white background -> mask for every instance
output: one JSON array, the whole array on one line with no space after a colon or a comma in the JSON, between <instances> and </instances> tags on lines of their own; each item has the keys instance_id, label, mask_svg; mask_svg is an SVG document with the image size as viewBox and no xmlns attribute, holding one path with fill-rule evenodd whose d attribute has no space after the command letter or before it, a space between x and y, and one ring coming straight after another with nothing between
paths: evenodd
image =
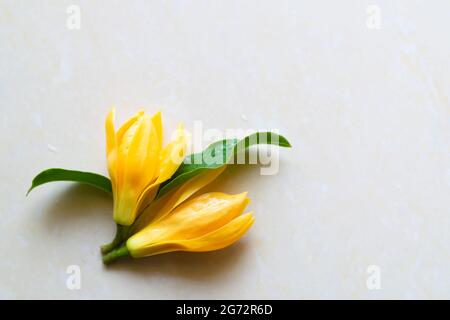
<instances>
[{"instance_id":1,"label":"white background","mask_svg":"<svg viewBox=\"0 0 450 320\"><path fill-rule=\"evenodd\" d=\"M0 1L0 298L417 298L450 298L450 82L449 1L260 1ZM111 106L116 105L119 123L144 106L149 113L161 108L167 134L181 120L189 127L199 119L206 128L277 129L291 141L293 148L280 150L280 173L261 177L258 165L231 169L211 187L215 190L236 193L248 190L257 222L240 242L222 251L201 254L175 253L103 267L98 246L111 239L114 232L111 198L89 187L60 183L43 186L24 197L34 175L44 168L63 167L105 173L104 119ZM73 3L81 7L81 30L68 30L66 8ZM68 265L81 266L81 290L69 290L66 286ZM378 265L381 271L381 290L369 290L366 285L369 265ZM381 10L381 29L369 29L367 7L375 3Z\"/></svg>"}]
</instances>

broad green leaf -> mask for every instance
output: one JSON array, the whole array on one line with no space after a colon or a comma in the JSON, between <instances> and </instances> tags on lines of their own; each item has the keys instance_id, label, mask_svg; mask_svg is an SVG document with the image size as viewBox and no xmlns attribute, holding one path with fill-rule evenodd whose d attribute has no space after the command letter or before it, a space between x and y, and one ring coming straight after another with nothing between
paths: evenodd
<instances>
[{"instance_id":1,"label":"broad green leaf","mask_svg":"<svg viewBox=\"0 0 450 320\"><path fill-rule=\"evenodd\" d=\"M112 188L110 180L106 177L95 173L78 171L62 169L58 168L53 168L41 172L33 179L32 184L30 188L27 193L27 195L36 187L43 184L50 182L63 181L69 181L82 183L87 184L112 194Z\"/></svg>"},{"instance_id":2,"label":"broad green leaf","mask_svg":"<svg viewBox=\"0 0 450 320\"><path fill-rule=\"evenodd\" d=\"M176 172L169 180L162 184L158 192L157 197L158 198L179 185L199 174L205 170L218 168L228 163L236 157L233 156L253 145L264 144L270 144L285 147L291 147L291 146L287 139L280 135L270 132L257 132L246 137L241 140L233 139L227 139L215 142L201 152L187 156Z\"/></svg>"}]
</instances>

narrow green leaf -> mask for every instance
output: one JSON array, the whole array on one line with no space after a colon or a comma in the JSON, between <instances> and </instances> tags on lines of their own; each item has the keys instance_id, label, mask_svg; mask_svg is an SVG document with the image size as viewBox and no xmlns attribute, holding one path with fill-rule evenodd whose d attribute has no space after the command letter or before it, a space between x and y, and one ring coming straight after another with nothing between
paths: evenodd
<instances>
[{"instance_id":1,"label":"narrow green leaf","mask_svg":"<svg viewBox=\"0 0 450 320\"><path fill-rule=\"evenodd\" d=\"M32 184L30 188L27 193L27 195L36 187L43 184L50 182L63 181L69 181L82 183L87 184L112 194L112 188L110 180L106 177L95 173L78 171L62 169L58 168L53 168L41 172L33 179Z\"/></svg>"},{"instance_id":2,"label":"narrow green leaf","mask_svg":"<svg viewBox=\"0 0 450 320\"><path fill-rule=\"evenodd\" d=\"M201 152L187 156L176 172L169 180L162 184L158 192L157 197L158 198L190 179L199 174L205 170L218 168L228 163L233 157L233 155L243 151L252 145L267 144L276 145L282 147L292 147L285 137L271 132L257 132L240 140L234 139L226 139L215 142Z\"/></svg>"},{"instance_id":3,"label":"narrow green leaf","mask_svg":"<svg viewBox=\"0 0 450 320\"><path fill-rule=\"evenodd\" d=\"M264 144L269 144L276 145L282 147L286 147L290 148L291 146L287 139L280 135L276 134L272 132L256 132L246 137L239 141L237 148L235 150L240 151L239 147L243 147L247 148L253 145Z\"/></svg>"}]
</instances>

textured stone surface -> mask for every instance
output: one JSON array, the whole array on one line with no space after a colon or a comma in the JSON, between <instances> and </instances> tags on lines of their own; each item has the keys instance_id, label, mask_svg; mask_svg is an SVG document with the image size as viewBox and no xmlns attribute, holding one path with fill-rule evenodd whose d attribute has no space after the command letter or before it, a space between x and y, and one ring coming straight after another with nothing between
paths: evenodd
<instances>
[{"instance_id":1,"label":"textured stone surface","mask_svg":"<svg viewBox=\"0 0 450 320\"><path fill-rule=\"evenodd\" d=\"M448 40L450 1L137 1L0 1L0 254L0 298L450 298L450 64L450 44ZM276 129L289 138L295 148L279 152L280 168L278 175L260 176L258 166L240 167L228 171L210 189L235 193L248 190L257 221L241 242L223 251L201 254L176 253L104 267L100 261L99 245L110 240L114 232L110 198L90 188L62 183L44 186L24 197L34 174L47 167L65 167L106 173L103 122L111 105L116 105L120 122L143 106L150 112L161 108L168 133L181 120L190 128L196 120L202 120L204 128ZM73 3L81 7L81 30L68 30L66 9ZM66 286L68 265L81 266L81 290L69 290ZM381 290L369 290L366 285L368 265L380 266ZM381 10L380 30L367 27L367 7L375 2Z\"/></svg>"}]
</instances>

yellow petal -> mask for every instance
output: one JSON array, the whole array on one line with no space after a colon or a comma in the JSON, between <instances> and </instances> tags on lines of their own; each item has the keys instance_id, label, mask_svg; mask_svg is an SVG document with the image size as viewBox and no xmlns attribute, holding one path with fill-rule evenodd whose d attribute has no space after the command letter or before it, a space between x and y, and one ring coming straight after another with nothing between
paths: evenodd
<instances>
[{"instance_id":1,"label":"yellow petal","mask_svg":"<svg viewBox=\"0 0 450 320\"><path fill-rule=\"evenodd\" d=\"M203 252L217 250L224 248L232 244L241 238L251 226L255 219L251 212L234 219L218 229L197 238L186 240L171 240L163 242L158 242L143 246L132 237L127 242L127 248L132 256L136 258L154 255L168 252L177 251Z\"/></svg>"},{"instance_id":2,"label":"yellow petal","mask_svg":"<svg viewBox=\"0 0 450 320\"><path fill-rule=\"evenodd\" d=\"M165 242L173 240L187 240L199 237L215 230L221 227L242 213L249 201L245 192L237 195L231 195L215 192L204 194L182 204L176 208L168 215L164 218L150 224L132 237L134 243L141 243L143 246L160 242Z\"/></svg>"},{"instance_id":3,"label":"yellow petal","mask_svg":"<svg viewBox=\"0 0 450 320\"><path fill-rule=\"evenodd\" d=\"M226 165L217 169L208 169L186 182L178 188L168 193L156 201L146 208L133 225L132 233L135 233L147 226L150 222L158 220L164 217L180 204L186 200L199 190L210 183L226 169Z\"/></svg>"},{"instance_id":4,"label":"yellow petal","mask_svg":"<svg viewBox=\"0 0 450 320\"><path fill-rule=\"evenodd\" d=\"M109 154L111 150L115 147L116 144L115 137L114 121L115 117L115 108L113 108L108 114L106 119L105 126L106 136L106 140L107 154Z\"/></svg>"},{"instance_id":5,"label":"yellow petal","mask_svg":"<svg viewBox=\"0 0 450 320\"><path fill-rule=\"evenodd\" d=\"M163 129L162 125L161 112L157 112L157 113L153 115L152 120L154 126L156 130L159 140L159 147L162 148L163 136Z\"/></svg>"},{"instance_id":6,"label":"yellow petal","mask_svg":"<svg viewBox=\"0 0 450 320\"><path fill-rule=\"evenodd\" d=\"M172 176L178 168L184 159L187 140L187 135L182 124L180 124L177 130L176 136L161 152L159 159L158 168L155 170L158 170L158 177L154 182L146 186L142 192L138 200L137 210L143 209L153 200L156 195L158 186Z\"/></svg>"},{"instance_id":7,"label":"yellow petal","mask_svg":"<svg viewBox=\"0 0 450 320\"><path fill-rule=\"evenodd\" d=\"M195 239L180 241L176 243L183 248L183 251L195 251L199 252L204 251L209 251L221 249L230 245L240 239L252 225L255 219L251 211L234 219L225 225L218 229L205 235Z\"/></svg>"},{"instance_id":8,"label":"yellow petal","mask_svg":"<svg viewBox=\"0 0 450 320\"><path fill-rule=\"evenodd\" d=\"M124 135L131 126L145 113L143 112L145 111L141 110L139 112L134 115L122 125L119 129L117 133L117 143L120 144Z\"/></svg>"},{"instance_id":9,"label":"yellow petal","mask_svg":"<svg viewBox=\"0 0 450 320\"><path fill-rule=\"evenodd\" d=\"M156 179L155 174L159 164L159 149L157 133L149 115L144 115L135 122L128 130L123 139L121 147L123 152L122 165L122 180L120 194L121 192L120 202L116 208L114 217L117 223L128 226L132 224L137 216L139 199L145 187L150 184ZM131 133L130 138L127 136Z\"/></svg>"},{"instance_id":10,"label":"yellow petal","mask_svg":"<svg viewBox=\"0 0 450 320\"><path fill-rule=\"evenodd\" d=\"M130 145L132 144L133 140L142 120L143 115L139 115L136 120L132 122L126 122L131 124L127 129L122 132L118 132L116 136L116 141L118 141L117 167L117 182L118 186L123 187L124 178L127 158L129 153ZM120 131L126 127L124 124L119 131Z\"/></svg>"},{"instance_id":11,"label":"yellow petal","mask_svg":"<svg viewBox=\"0 0 450 320\"><path fill-rule=\"evenodd\" d=\"M156 168L158 166L159 158L158 136L149 115L143 115L129 146L128 152L125 163L125 180L135 186L141 189L154 180Z\"/></svg>"},{"instance_id":12,"label":"yellow petal","mask_svg":"<svg viewBox=\"0 0 450 320\"><path fill-rule=\"evenodd\" d=\"M222 167L217 169L209 169L201 173L187 182L174 193L161 209L155 217L154 220L155 221L165 218L171 211L179 205L185 201L196 192L211 182L226 169L226 165Z\"/></svg>"},{"instance_id":13,"label":"yellow petal","mask_svg":"<svg viewBox=\"0 0 450 320\"><path fill-rule=\"evenodd\" d=\"M183 162L186 149L187 139L187 135L184 129L183 124L179 124L176 135L175 139L170 142L161 152L159 174L158 178L156 183L161 183L169 179L175 172L181 164Z\"/></svg>"},{"instance_id":14,"label":"yellow petal","mask_svg":"<svg viewBox=\"0 0 450 320\"><path fill-rule=\"evenodd\" d=\"M117 169L116 165L117 157L116 138L114 126L115 110L114 108L108 113L105 124L106 138L106 148L108 168L109 174L113 183L116 178L116 169Z\"/></svg>"},{"instance_id":15,"label":"yellow petal","mask_svg":"<svg viewBox=\"0 0 450 320\"><path fill-rule=\"evenodd\" d=\"M138 191L131 188L124 188L118 189L115 194L113 218L116 223L125 226L129 226L134 222L135 218L134 214L136 205L137 199L139 195Z\"/></svg>"}]
</instances>

